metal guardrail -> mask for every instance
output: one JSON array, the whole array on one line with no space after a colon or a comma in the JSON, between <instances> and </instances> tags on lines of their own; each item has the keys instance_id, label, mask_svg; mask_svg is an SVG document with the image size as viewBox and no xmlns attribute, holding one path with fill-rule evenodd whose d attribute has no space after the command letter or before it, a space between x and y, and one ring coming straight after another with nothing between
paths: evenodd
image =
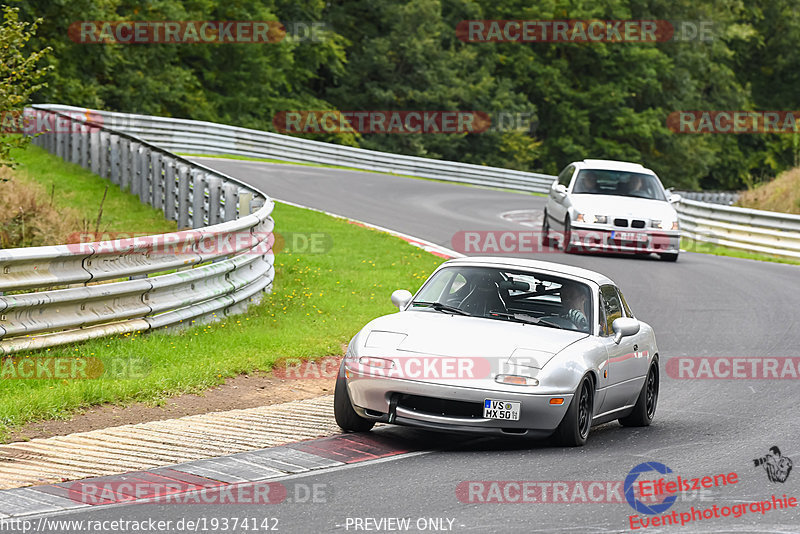
<instances>
[{"instance_id":1,"label":"metal guardrail","mask_svg":"<svg viewBox=\"0 0 800 534\"><path fill-rule=\"evenodd\" d=\"M14 292L0 297L0 355L60 345L98 337L206 321L241 312L271 287L274 275L272 200L257 190L222 173L190 161L146 141L75 114L65 114L39 105L26 110L30 120L47 130L32 141L68 161L74 162L138 195L141 201L163 210L166 217L177 221L180 228L195 228L174 233L98 242L0 250L0 292ZM24 292L44 287L44 291Z\"/></svg>"},{"instance_id":2,"label":"metal guardrail","mask_svg":"<svg viewBox=\"0 0 800 534\"><path fill-rule=\"evenodd\" d=\"M731 206L739 199L739 193L735 192L721 192L705 191L701 192L691 191L673 191L678 194L679 194L684 198L695 201Z\"/></svg>"},{"instance_id":3,"label":"metal guardrail","mask_svg":"<svg viewBox=\"0 0 800 534\"><path fill-rule=\"evenodd\" d=\"M800 215L795 215L705 203L683 198L677 205L682 235L695 240L738 249L800 259Z\"/></svg>"},{"instance_id":4,"label":"metal guardrail","mask_svg":"<svg viewBox=\"0 0 800 534\"><path fill-rule=\"evenodd\" d=\"M493 167L393 154L303 139L296 137L209 122L91 110L91 115L113 129L135 135L159 146L177 152L219 155L234 155L285 160L286 161L344 166L360 169L509 189L526 192L547 193L555 176ZM56 105L37 106L37 107L78 113L87 112L84 108Z\"/></svg>"}]
</instances>

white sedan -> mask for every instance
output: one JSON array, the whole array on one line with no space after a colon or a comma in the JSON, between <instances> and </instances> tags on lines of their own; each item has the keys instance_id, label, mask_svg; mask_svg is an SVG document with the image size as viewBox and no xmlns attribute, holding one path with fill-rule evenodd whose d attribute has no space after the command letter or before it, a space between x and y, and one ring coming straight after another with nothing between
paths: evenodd
<instances>
[{"instance_id":1,"label":"white sedan","mask_svg":"<svg viewBox=\"0 0 800 534\"><path fill-rule=\"evenodd\" d=\"M610 252L644 254L656 253L664 261L676 261L680 250L680 233L677 213L672 204L680 200L680 196L668 193L654 172L638 164L606 160L586 160L569 164L558 176L551 188L544 214L542 230L543 242L547 244L556 232L565 252Z\"/></svg>"}]
</instances>

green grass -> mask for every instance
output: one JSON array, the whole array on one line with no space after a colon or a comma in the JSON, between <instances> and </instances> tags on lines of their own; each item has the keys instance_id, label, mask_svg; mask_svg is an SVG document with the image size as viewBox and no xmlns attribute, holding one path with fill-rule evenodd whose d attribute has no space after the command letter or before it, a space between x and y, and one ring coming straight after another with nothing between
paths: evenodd
<instances>
[{"instance_id":1,"label":"green grass","mask_svg":"<svg viewBox=\"0 0 800 534\"><path fill-rule=\"evenodd\" d=\"M168 396L199 391L219 384L229 377L258 370L266 371L283 358L311 358L342 354L342 346L370 319L394 311L389 299L392 291L399 288L416 290L432 270L443 260L392 236L313 211L277 204L274 213L277 232L322 232L332 236L330 251L321 254L281 253L276 256L275 290L246 314L176 333L162 332L107 338L19 357L50 356L82 356L100 359L106 368L125 361L144 361L149 371L137 379L103 378L83 380L2 380L0 387L0 439L14 426L41 419L64 418L82 408L103 403L125 404L136 401L159 403Z\"/></svg>"},{"instance_id":2,"label":"green grass","mask_svg":"<svg viewBox=\"0 0 800 534\"><path fill-rule=\"evenodd\" d=\"M84 169L80 165L68 163L35 145L30 145L25 149L12 151L12 155L20 164L16 170L14 179L22 183L36 184L45 189L48 196L53 192L53 202L56 207L74 210L80 218L88 221L90 231L94 229L95 224L105 188L109 185L108 195L103 206L103 212L99 230L104 231L147 233L162 233L177 230L176 222L165 220L161 211L140 203L137 196L120 190L118 186Z\"/></svg>"},{"instance_id":3,"label":"green grass","mask_svg":"<svg viewBox=\"0 0 800 534\"><path fill-rule=\"evenodd\" d=\"M686 238L681 238L681 249L693 252L715 255L755 260L789 264L800 265L800 260L754 252L736 249L714 244L696 241Z\"/></svg>"},{"instance_id":4,"label":"green grass","mask_svg":"<svg viewBox=\"0 0 800 534\"><path fill-rule=\"evenodd\" d=\"M227 159L247 161L253 161L282 164L307 166L325 168L331 168L363 172L368 172L435 182L452 184L456 182L409 175L400 174L343 166L325 164L319 163L297 162L268 158L263 158L235 155L219 155L188 153L180 153L180 155L187 157L197 157L221 159ZM543 193L529 192L523 192L515 190L490 186L481 186L473 184L461 183L459 185L475 187L484 187L497 190L546 197L547 195Z\"/></svg>"}]
</instances>

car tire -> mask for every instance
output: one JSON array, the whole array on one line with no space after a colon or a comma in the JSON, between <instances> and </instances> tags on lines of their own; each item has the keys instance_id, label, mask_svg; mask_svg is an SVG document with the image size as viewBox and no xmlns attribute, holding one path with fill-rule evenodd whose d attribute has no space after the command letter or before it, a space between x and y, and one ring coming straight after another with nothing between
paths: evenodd
<instances>
[{"instance_id":1,"label":"car tire","mask_svg":"<svg viewBox=\"0 0 800 534\"><path fill-rule=\"evenodd\" d=\"M549 230L548 216L546 210L544 210L543 215L543 219L541 233L541 243L542 247L548 247L551 243L549 235Z\"/></svg>"},{"instance_id":2,"label":"car tire","mask_svg":"<svg viewBox=\"0 0 800 534\"><path fill-rule=\"evenodd\" d=\"M587 441L591 426L593 410L594 388L591 379L588 375L583 377L573 397L567 412L555 432L554 436L561 445L570 447L583 446Z\"/></svg>"},{"instance_id":3,"label":"car tire","mask_svg":"<svg viewBox=\"0 0 800 534\"><path fill-rule=\"evenodd\" d=\"M564 231L563 240L562 244L564 252L569 254L573 253L577 250L571 243L571 236L572 232L570 219L568 215L564 223Z\"/></svg>"},{"instance_id":4,"label":"car tire","mask_svg":"<svg viewBox=\"0 0 800 534\"><path fill-rule=\"evenodd\" d=\"M672 262L676 262L678 258L679 253L661 253L659 258L663 261Z\"/></svg>"},{"instance_id":5,"label":"car tire","mask_svg":"<svg viewBox=\"0 0 800 534\"><path fill-rule=\"evenodd\" d=\"M356 413L352 405L349 395L344 374L344 362L342 362L336 382L334 394L334 410L335 420L338 426L345 432L367 432L374 426L374 422L364 419Z\"/></svg>"},{"instance_id":6,"label":"car tire","mask_svg":"<svg viewBox=\"0 0 800 534\"><path fill-rule=\"evenodd\" d=\"M629 427L636 427L649 426L653 421L657 405L659 389L659 369L656 361L651 366L636 403L632 412L628 416L618 419L621 425Z\"/></svg>"}]
</instances>

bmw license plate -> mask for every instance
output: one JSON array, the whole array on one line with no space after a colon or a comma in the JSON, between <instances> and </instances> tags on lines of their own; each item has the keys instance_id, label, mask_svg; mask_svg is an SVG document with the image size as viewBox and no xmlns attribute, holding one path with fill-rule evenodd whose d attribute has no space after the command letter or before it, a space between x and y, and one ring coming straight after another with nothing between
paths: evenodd
<instances>
[{"instance_id":1,"label":"bmw license plate","mask_svg":"<svg viewBox=\"0 0 800 534\"><path fill-rule=\"evenodd\" d=\"M614 240L630 242L643 241L647 241L647 235L633 232L625 232L611 231L611 239Z\"/></svg>"},{"instance_id":2,"label":"bmw license plate","mask_svg":"<svg viewBox=\"0 0 800 534\"><path fill-rule=\"evenodd\" d=\"M520 419L521 403L519 402L515 402L487 399L484 402L484 418L516 421Z\"/></svg>"}]
</instances>

